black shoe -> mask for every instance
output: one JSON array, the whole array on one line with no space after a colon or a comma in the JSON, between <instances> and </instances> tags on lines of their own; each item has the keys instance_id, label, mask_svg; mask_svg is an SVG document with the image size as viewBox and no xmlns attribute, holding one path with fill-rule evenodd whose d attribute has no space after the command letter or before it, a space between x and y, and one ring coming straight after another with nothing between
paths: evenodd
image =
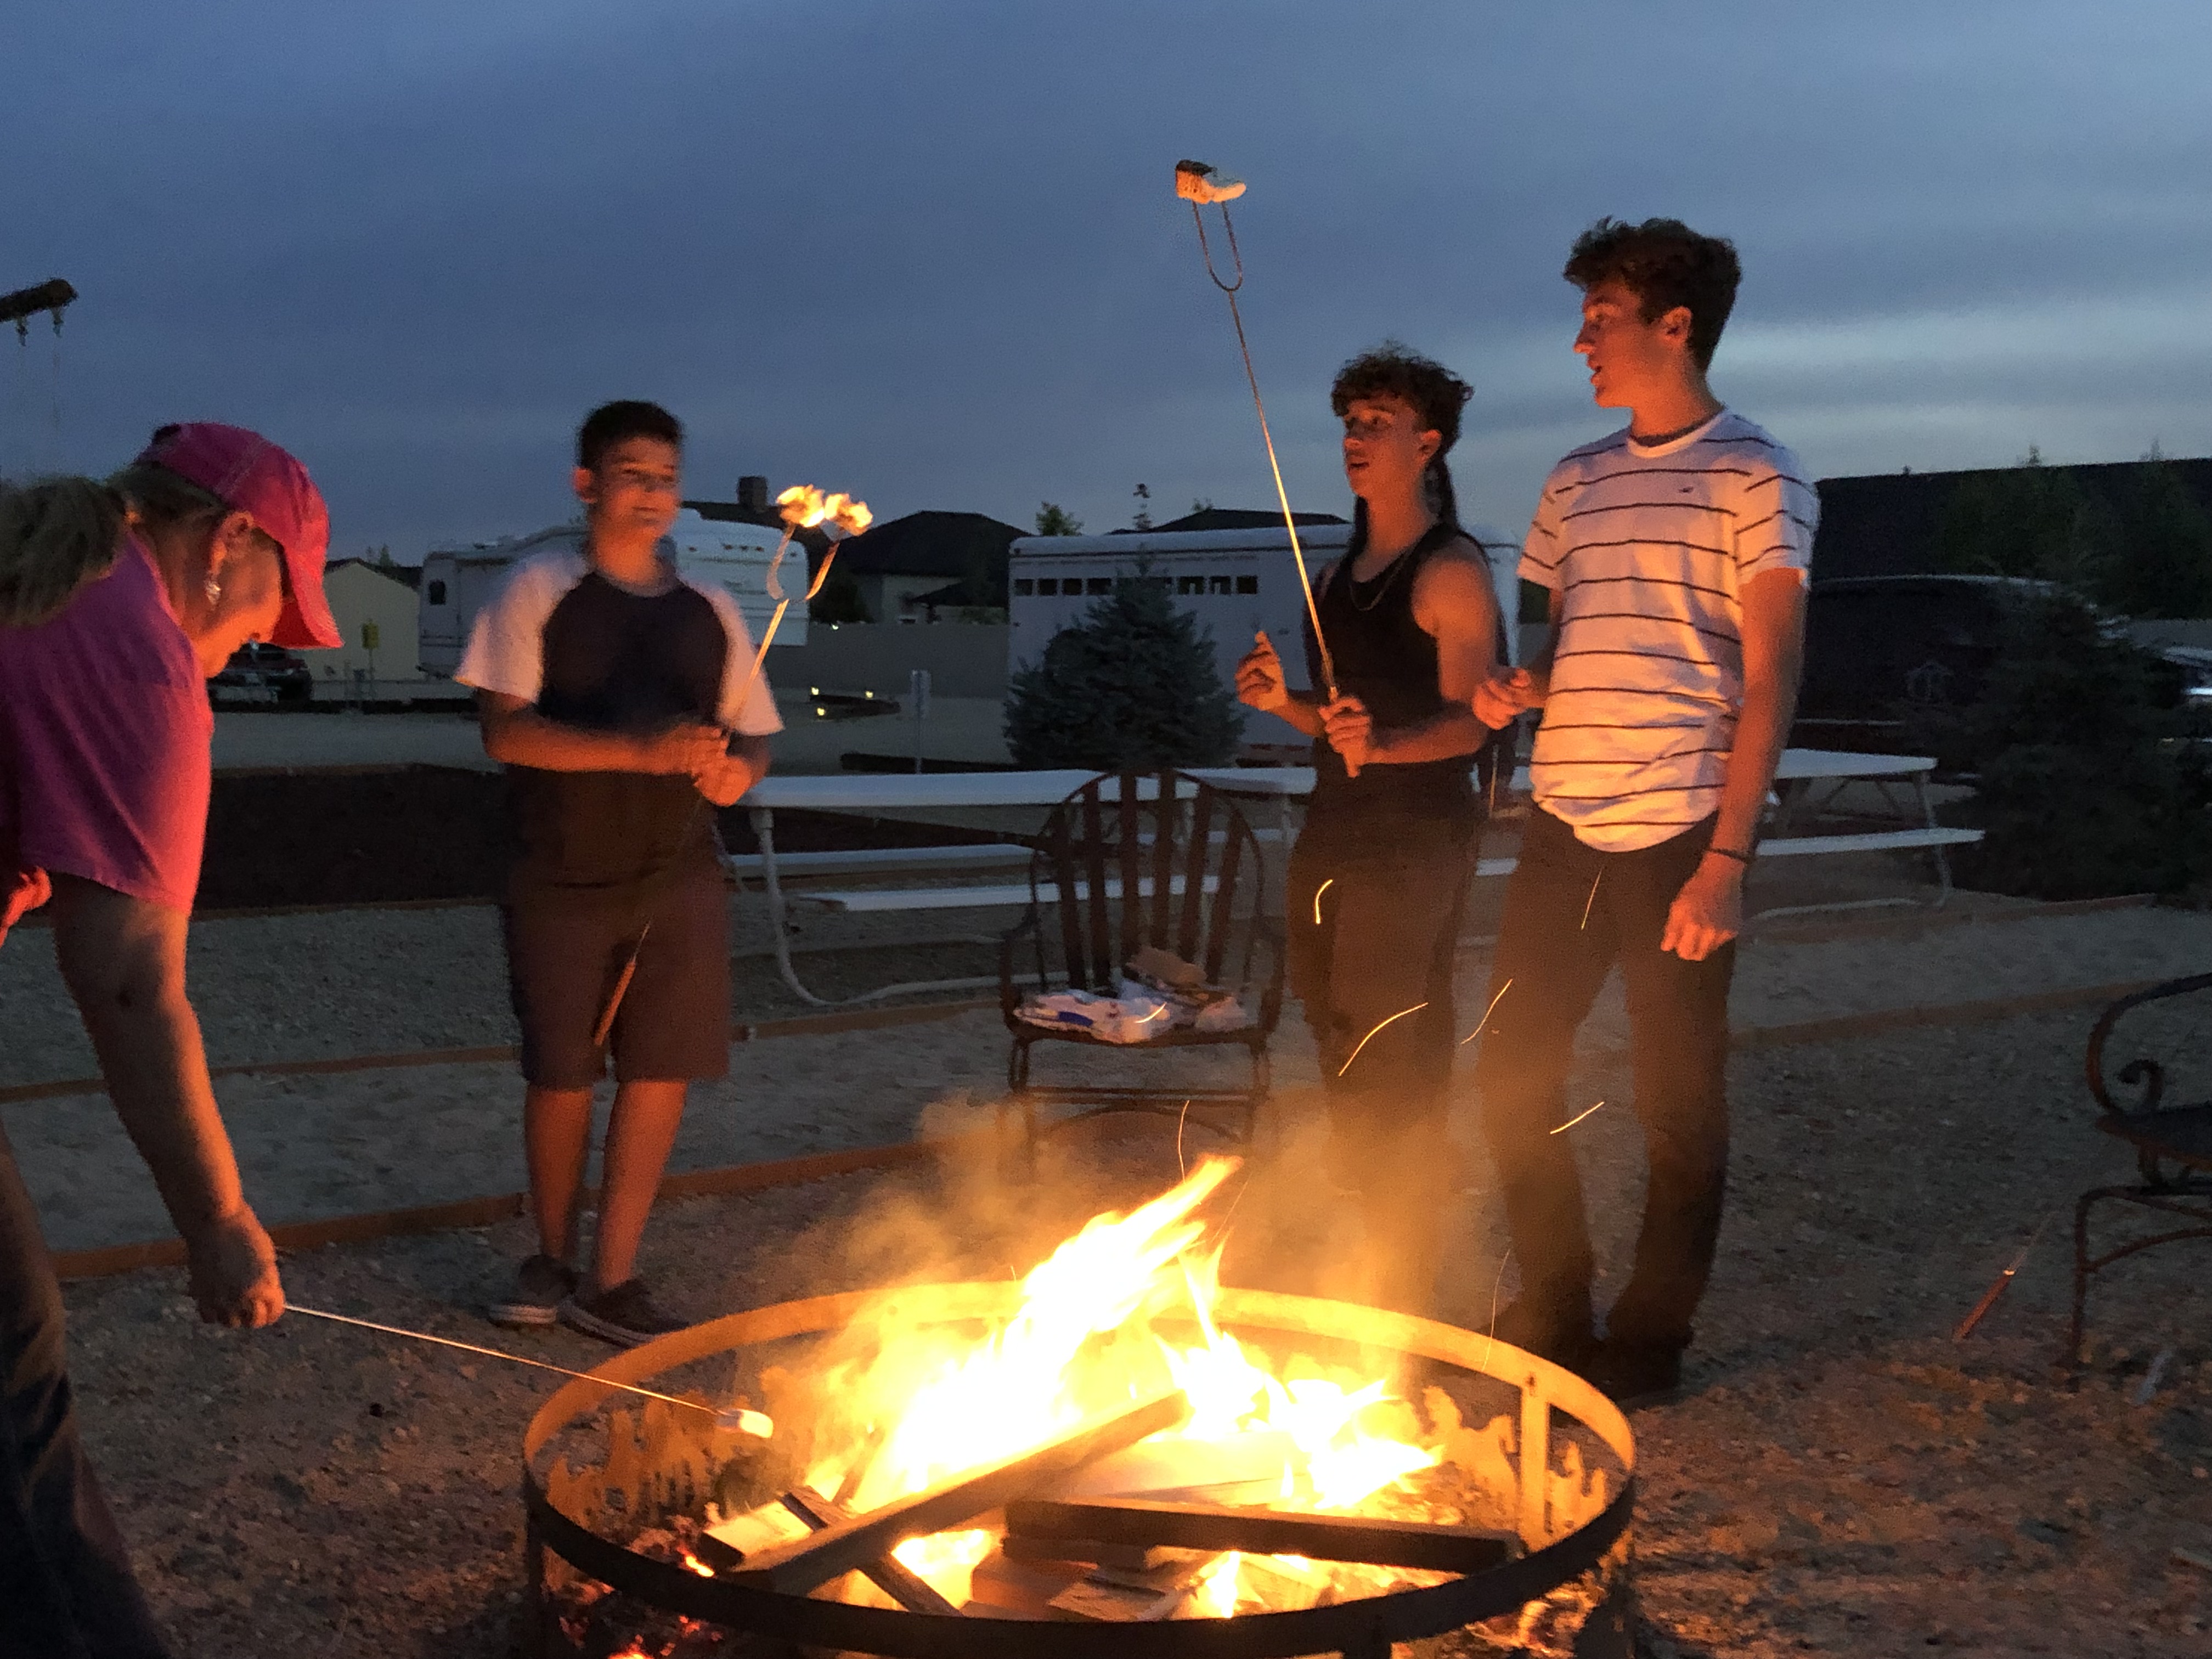
<instances>
[{"instance_id":1,"label":"black shoe","mask_svg":"<svg viewBox=\"0 0 2212 1659\"><path fill-rule=\"evenodd\" d=\"M1673 1403L1681 1396L1681 1349L1671 1346L1636 1343L1610 1337L1598 1343L1585 1375L1589 1380L1624 1411Z\"/></svg>"},{"instance_id":2,"label":"black shoe","mask_svg":"<svg viewBox=\"0 0 2212 1659\"><path fill-rule=\"evenodd\" d=\"M685 1329L693 1322L672 1314L653 1303L642 1279L633 1278L592 1295L574 1292L558 1305L560 1321L578 1330L624 1347L635 1346L654 1338Z\"/></svg>"},{"instance_id":3,"label":"black shoe","mask_svg":"<svg viewBox=\"0 0 2212 1659\"><path fill-rule=\"evenodd\" d=\"M545 1328L555 1324L560 1304L575 1290L578 1279L575 1271L546 1254L535 1254L520 1266L513 1293L505 1297L493 1300L485 1310L492 1323L519 1328Z\"/></svg>"},{"instance_id":4,"label":"black shoe","mask_svg":"<svg viewBox=\"0 0 2212 1659\"><path fill-rule=\"evenodd\" d=\"M1578 1322L1571 1315L1560 1315L1557 1310L1533 1306L1524 1297L1500 1310L1487 1334L1500 1342L1516 1347L1580 1374L1589 1362L1596 1345L1587 1313Z\"/></svg>"}]
</instances>

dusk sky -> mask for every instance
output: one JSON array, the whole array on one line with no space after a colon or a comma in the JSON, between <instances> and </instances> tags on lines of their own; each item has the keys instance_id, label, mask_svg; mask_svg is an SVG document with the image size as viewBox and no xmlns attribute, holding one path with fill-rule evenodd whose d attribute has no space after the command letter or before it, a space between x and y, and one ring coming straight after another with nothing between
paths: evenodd
<instances>
[{"instance_id":1,"label":"dusk sky","mask_svg":"<svg viewBox=\"0 0 2212 1659\"><path fill-rule=\"evenodd\" d=\"M727 496L741 472L852 490L887 517L924 507L979 510L1025 526L1048 498L1100 531L1127 524L1139 480L1165 519L1193 502L1265 507L1273 493L1222 299L1206 279L1171 167L1188 155L1242 175L1246 317L1297 507L1346 510L1326 391L1340 361L1390 335L1444 360L1478 388L1454 463L1466 516L1521 533L1548 464L1618 422L1591 406L1571 344L1577 296L1558 275L1572 236L1597 216L1673 215L1737 242L1747 279L1713 374L1720 395L1796 448L1815 476L2000 464L2212 453L2212 8L2203 0L1724 5L1394 3L738 3L736 0L380 0L346 8L203 0L190 7L17 0L0 33L0 291L64 276L82 291L62 338L60 432L52 429L52 335L40 318L25 351L0 334L0 471L112 470L159 420L213 417L259 427L305 459L331 500L336 556L383 544L410 563L432 545L529 530L568 516L569 443L585 410L617 395L663 400L690 426L689 493Z\"/></svg>"}]
</instances>

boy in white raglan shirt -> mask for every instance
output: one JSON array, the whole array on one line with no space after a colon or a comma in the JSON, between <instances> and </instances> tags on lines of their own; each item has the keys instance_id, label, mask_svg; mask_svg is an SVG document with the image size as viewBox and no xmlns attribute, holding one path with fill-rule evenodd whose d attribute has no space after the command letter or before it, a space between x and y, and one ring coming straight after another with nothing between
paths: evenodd
<instances>
[{"instance_id":1,"label":"boy in white raglan shirt","mask_svg":"<svg viewBox=\"0 0 2212 1659\"><path fill-rule=\"evenodd\" d=\"M1791 452L1714 398L1705 375L1740 281L1735 248L1668 219L1630 225L1603 219L1578 239L1564 273L1584 295L1578 337L1597 404L1631 410L1628 428L1568 454L1547 479L1519 573L1550 590L1550 642L1528 667L1492 678L1473 705L1488 725L1540 708L1530 769L1535 804L1505 902L1477 1073L1486 1135L1499 1172L1523 1291L1499 1322L1498 1335L1583 1371L1620 1401L1640 1402L1673 1392L1715 1253L1725 1182L1729 1124L1724 1085L1729 984L1759 818L1790 721L1801 671L1804 589L1819 505ZM1564 1093L1575 1032L1616 961L1628 992L1635 1097L1651 1171L1632 1273L1596 1341L1590 1304L1592 1256L1571 1138L1553 1133L1573 1115Z\"/></svg>"}]
</instances>

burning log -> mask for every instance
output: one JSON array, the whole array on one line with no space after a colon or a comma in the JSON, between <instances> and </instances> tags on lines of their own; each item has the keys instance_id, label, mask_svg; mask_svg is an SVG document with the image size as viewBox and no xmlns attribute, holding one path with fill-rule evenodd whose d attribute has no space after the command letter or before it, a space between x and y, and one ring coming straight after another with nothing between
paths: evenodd
<instances>
[{"instance_id":1,"label":"burning log","mask_svg":"<svg viewBox=\"0 0 2212 1659\"><path fill-rule=\"evenodd\" d=\"M841 1574L878 1562L904 1540L944 1530L979 1514L1009 1504L1036 1486L1187 1419L1190 1408L1187 1397L1179 1390L1030 1451L975 1469L859 1516L830 1525L811 1537L751 1555L729 1576L739 1582L787 1594L804 1595Z\"/></svg>"},{"instance_id":2,"label":"burning log","mask_svg":"<svg viewBox=\"0 0 2212 1659\"><path fill-rule=\"evenodd\" d=\"M958 1616L959 1609L918 1574L889 1555L860 1565L858 1571L908 1611ZM834 1526L850 1523L851 1517L836 1504L803 1489L782 1495L781 1504L817 1534Z\"/></svg>"},{"instance_id":3,"label":"burning log","mask_svg":"<svg viewBox=\"0 0 2212 1659\"><path fill-rule=\"evenodd\" d=\"M1007 1534L1036 1541L1053 1540L1078 1559L1085 1559L1078 1545L1141 1545L1214 1552L1230 1551L1469 1574L1495 1567L1508 1558L1508 1541L1500 1534L1476 1528L1347 1515L1296 1513L1260 1509L1129 1499L1018 1500L1007 1504Z\"/></svg>"}]
</instances>

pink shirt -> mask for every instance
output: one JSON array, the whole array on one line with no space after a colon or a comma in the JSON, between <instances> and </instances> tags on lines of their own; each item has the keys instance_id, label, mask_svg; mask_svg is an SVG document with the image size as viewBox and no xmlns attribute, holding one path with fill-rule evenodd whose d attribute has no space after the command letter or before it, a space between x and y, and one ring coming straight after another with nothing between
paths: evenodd
<instances>
[{"instance_id":1,"label":"pink shirt","mask_svg":"<svg viewBox=\"0 0 2212 1659\"><path fill-rule=\"evenodd\" d=\"M106 575L85 586L51 622L28 629L0 628L0 933L47 897L46 872L64 872L137 898L189 912L198 884L210 787L212 715L203 675L149 556L134 537Z\"/></svg>"}]
</instances>

